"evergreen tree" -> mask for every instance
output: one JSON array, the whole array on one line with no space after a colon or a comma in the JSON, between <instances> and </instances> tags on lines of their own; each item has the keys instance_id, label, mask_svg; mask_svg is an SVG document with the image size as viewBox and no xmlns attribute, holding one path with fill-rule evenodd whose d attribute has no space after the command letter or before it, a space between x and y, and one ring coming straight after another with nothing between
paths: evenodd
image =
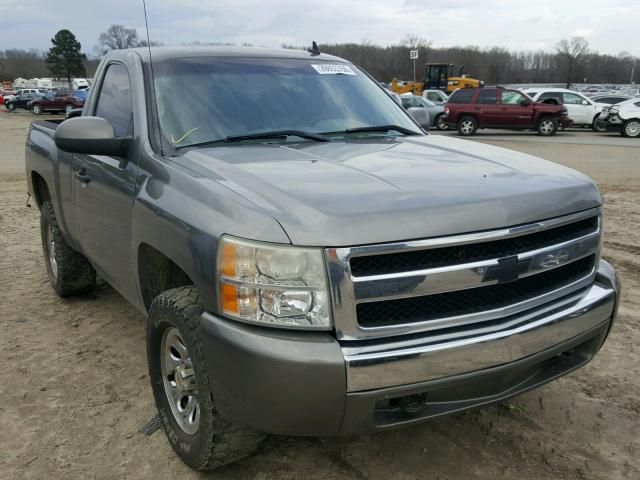
<instances>
[{"instance_id":1,"label":"evergreen tree","mask_svg":"<svg viewBox=\"0 0 640 480\"><path fill-rule=\"evenodd\" d=\"M52 45L48 52L46 60L47 66L52 74L60 76L66 76L70 84L72 75L83 77L86 75L85 68L83 63L86 58L85 54L81 53L81 45L72 32L66 29L62 29L55 34L51 41Z\"/></svg>"}]
</instances>

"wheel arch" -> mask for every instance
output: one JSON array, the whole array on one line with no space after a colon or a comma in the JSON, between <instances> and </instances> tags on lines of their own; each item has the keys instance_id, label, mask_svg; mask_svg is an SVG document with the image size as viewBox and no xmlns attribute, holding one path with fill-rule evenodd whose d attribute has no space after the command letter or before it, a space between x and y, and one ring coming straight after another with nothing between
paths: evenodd
<instances>
[{"instance_id":1,"label":"wheel arch","mask_svg":"<svg viewBox=\"0 0 640 480\"><path fill-rule=\"evenodd\" d=\"M175 288L183 286L192 285L195 283L182 267L168 256L150 244L143 242L138 246L137 257L138 286L142 302L145 309L148 312L153 299L163 292Z\"/></svg>"},{"instance_id":2,"label":"wheel arch","mask_svg":"<svg viewBox=\"0 0 640 480\"><path fill-rule=\"evenodd\" d=\"M35 170L31 172L31 178L34 198L39 209L41 209L43 203L47 201L51 201L51 194L47 183L43 176Z\"/></svg>"}]
</instances>

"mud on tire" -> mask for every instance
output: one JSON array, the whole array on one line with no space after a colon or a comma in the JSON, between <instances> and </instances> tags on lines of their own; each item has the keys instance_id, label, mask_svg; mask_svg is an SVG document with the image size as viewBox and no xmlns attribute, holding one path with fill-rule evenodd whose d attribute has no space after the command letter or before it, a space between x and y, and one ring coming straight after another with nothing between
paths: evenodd
<instances>
[{"instance_id":1,"label":"mud on tire","mask_svg":"<svg viewBox=\"0 0 640 480\"><path fill-rule=\"evenodd\" d=\"M67 243L60 230L51 201L45 201L41 207L41 236L45 263L51 285L58 295L65 296L91 291L95 287L96 277L96 272L86 257L72 249Z\"/></svg>"},{"instance_id":2,"label":"mud on tire","mask_svg":"<svg viewBox=\"0 0 640 480\"><path fill-rule=\"evenodd\" d=\"M253 429L232 423L219 415L215 407L200 334L200 316L203 310L196 287L180 287L162 293L153 301L150 308L147 333L147 356L151 385L156 405L166 434L171 446L179 457L188 465L197 470L211 470L236 461L251 454L266 435ZM199 411L199 420L196 432L190 435L182 428L173 411L163 377L163 339L166 333L176 330L183 341L195 379L196 391L192 394L196 397Z\"/></svg>"}]
</instances>

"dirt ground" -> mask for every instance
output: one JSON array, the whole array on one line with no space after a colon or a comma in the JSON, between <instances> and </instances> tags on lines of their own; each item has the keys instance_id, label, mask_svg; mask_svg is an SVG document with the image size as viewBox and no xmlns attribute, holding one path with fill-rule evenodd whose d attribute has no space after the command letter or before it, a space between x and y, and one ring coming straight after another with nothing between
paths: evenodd
<instances>
[{"instance_id":1,"label":"dirt ground","mask_svg":"<svg viewBox=\"0 0 640 480\"><path fill-rule=\"evenodd\" d=\"M638 295L640 284L640 143L609 135L603 146L592 132L580 131L561 133L550 144L528 135L479 136L475 138L557 161L587 173L598 182L606 199L606 232L604 256L617 267L625 287L618 322L600 354L586 367L544 387L518 397L510 404L481 408L405 429L368 436L335 439L270 437L252 457L208 475L191 471L174 456L161 430L148 437L137 431L155 416L145 357L145 318L107 285L101 285L93 295L64 300L57 297L48 284L40 243L38 209L25 207L24 143L31 115L0 113L0 353L0 479L197 479L414 479L640 479L640 301Z\"/></svg>"}]
</instances>

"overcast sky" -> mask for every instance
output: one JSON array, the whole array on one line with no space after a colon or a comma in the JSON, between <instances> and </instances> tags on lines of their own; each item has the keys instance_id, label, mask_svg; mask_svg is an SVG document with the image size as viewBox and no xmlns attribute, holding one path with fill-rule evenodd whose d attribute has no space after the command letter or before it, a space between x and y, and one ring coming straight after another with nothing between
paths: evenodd
<instances>
[{"instance_id":1,"label":"overcast sky","mask_svg":"<svg viewBox=\"0 0 640 480\"><path fill-rule=\"evenodd\" d=\"M433 46L476 45L483 47L502 46L511 49L550 49L562 37L581 36L587 38L592 48L601 52L615 54L625 50L640 57L640 0L420 0L240 0L226 1L204 0L147 0L151 39L172 45L195 41L210 42L250 43L257 46L308 45L315 39L318 43L361 42L365 40L381 45L397 44L407 33L419 35L433 42ZM68 28L79 38L85 51L90 52L95 45L99 34L115 23L138 29L139 35L143 34L144 20L141 0L0 0L0 48L49 48L52 35L61 28Z\"/></svg>"}]
</instances>

